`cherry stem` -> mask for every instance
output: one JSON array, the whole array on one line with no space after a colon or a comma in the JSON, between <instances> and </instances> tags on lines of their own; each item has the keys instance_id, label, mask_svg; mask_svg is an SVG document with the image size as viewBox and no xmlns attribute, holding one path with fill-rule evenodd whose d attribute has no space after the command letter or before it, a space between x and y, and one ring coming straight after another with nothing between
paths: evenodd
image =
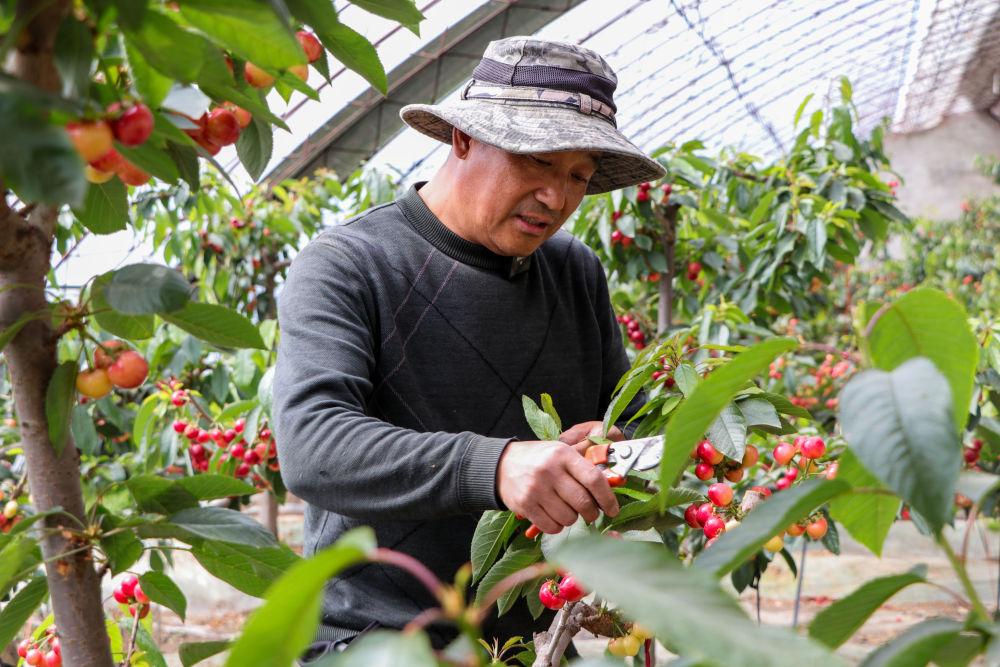
<instances>
[{"instance_id":1,"label":"cherry stem","mask_svg":"<svg viewBox=\"0 0 1000 667\"><path fill-rule=\"evenodd\" d=\"M953 569L956 573L968 597L974 612L979 615L985 620L990 618L990 616L980 599L969 577L963 562L955 553L951 546L942 533L937 536L937 541L939 545L945 552Z\"/></svg>"},{"instance_id":2,"label":"cherry stem","mask_svg":"<svg viewBox=\"0 0 1000 667\"><path fill-rule=\"evenodd\" d=\"M393 565L409 573L417 579L443 604L443 592L445 587L435 574L419 561L408 554L381 547L374 550L369 558L370 562L380 563Z\"/></svg>"},{"instance_id":3,"label":"cherry stem","mask_svg":"<svg viewBox=\"0 0 1000 667\"><path fill-rule=\"evenodd\" d=\"M439 620L445 617L440 607L433 607L425 609L407 623L402 630L403 633L414 633Z\"/></svg>"},{"instance_id":4,"label":"cherry stem","mask_svg":"<svg viewBox=\"0 0 1000 667\"><path fill-rule=\"evenodd\" d=\"M544 561L532 565L513 573L502 579L492 587L481 603L475 615L475 621L478 626L484 621L492 606L504 593L521 584L554 572L554 567Z\"/></svg>"},{"instance_id":5,"label":"cherry stem","mask_svg":"<svg viewBox=\"0 0 1000 667\"><path fill-rule=\"evenodd\" d=\"M139 618L138 618L140 606L135 606L136 612L133 616L132 614L133 625L128 644L126 653L123 659L122 667L126 667L131 664L131 657L134 649L139 623Z\"/></svg>"}]
</instances>

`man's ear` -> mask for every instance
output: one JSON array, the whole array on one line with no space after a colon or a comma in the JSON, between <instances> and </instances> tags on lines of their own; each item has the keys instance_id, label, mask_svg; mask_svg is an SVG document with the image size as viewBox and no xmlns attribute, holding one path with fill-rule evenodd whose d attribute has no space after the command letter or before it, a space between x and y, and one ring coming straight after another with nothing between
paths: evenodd
<instances>
[{"instance_id":1,"label":"man's ear","mask_svg":"<svg viewBox=\"0 0 1000 667\"><path fill-rule=\"evenodd\" d=\"M470 150L472 139L469 135L463 132L459 128L453 126L452 131L452 151L455 156L460 159L466 159Z\"/></svg>"}]
</instances>

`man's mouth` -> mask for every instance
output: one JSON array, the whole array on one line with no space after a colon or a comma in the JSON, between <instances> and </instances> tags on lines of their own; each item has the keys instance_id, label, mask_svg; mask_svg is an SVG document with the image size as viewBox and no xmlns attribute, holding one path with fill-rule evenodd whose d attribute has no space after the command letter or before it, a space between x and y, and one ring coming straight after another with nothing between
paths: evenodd
<instances>
[{"instance_id":1,"label":"man's mouth","mask_svg":"<svg viewBox=\"0 0 1000 667\"><path fill-rule=\"evenodd\" d=\"M544 232L551 223L548 219L540 218L534 216L516 215L515 219L521 223L520 227L529 231L540 232Z\"/></svg>"}]
</instances>

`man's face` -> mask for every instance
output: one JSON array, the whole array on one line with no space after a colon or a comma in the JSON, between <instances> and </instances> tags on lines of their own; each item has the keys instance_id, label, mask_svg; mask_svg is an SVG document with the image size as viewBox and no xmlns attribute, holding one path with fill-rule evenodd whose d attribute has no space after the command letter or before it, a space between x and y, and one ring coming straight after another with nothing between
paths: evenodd
<instances>
[{"instance_id":1,"label":"man's face","mask_svg":"<svg viewBox=\"0 0 1000 667\"><path fill-rule=\"evenodd\" d=\"M527 256L555 233L578 207L597 167L598 154L582 151L514 154L469 138L468 151L461 163L462 178L469 200L462 205L467 212L468 231L476 236L473 240L498 254L506 256Z\"/></svg>"}]
</instances>

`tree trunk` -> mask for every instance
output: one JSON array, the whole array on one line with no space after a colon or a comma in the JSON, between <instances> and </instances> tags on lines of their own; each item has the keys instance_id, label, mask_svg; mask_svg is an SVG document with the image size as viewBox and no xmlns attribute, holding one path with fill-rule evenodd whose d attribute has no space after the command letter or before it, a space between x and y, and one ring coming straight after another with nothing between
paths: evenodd
<instances>
[{"instance_id":1,"label":"tree trunk","mask_svg":"<svg viewBox=\"0 0 1000 667\"><path fill-rule=\"evenodd\" d=\"M3 350L9 367L26 460L29 487L36 510L43 512L60 505L64 513L46 518L47 536L40 545L45 558L50 598L61 640L64 664L94 667L112 667L113 663L105 627L99 578L93 566L90 550L83 550L60 559L60 555L81 546L65 538L57 528L64 526L76 529L86 522L77 451L71 439L58 458L49 439L45 408L46 390L56 364L56 347L58 339L47 316L29 323ZM48 311L44 290L59 209L37 205L28 218L6 207L6 189L0 186L0 247L5 248L0 259L0 321L5 328L25 313ZM16 77L50 91L59 91L59 78L53 64L53 50L58 27L71 8L70 0L52 1L39 10L36 2L22 0L18 6L18 16L35 13L5 69Z\"/></svg>"},{"instance_id":2,"label":"tree trunk","mask_svg":"<svg viewBox=\"0 0 1000 667\"><path fill-rule=\"evenodd\" d=\"M672 325L672 313L674 297L673 288L673 281L677 272L675 256L677 219L680 207L671 203L666 206L655 205L653 209L656 217L661 225L661 240L666 258L667 270L666 275L662 277L659 283L659 300L657 330L657 336L663 336Z\"/></svg>"}]
</instances>

